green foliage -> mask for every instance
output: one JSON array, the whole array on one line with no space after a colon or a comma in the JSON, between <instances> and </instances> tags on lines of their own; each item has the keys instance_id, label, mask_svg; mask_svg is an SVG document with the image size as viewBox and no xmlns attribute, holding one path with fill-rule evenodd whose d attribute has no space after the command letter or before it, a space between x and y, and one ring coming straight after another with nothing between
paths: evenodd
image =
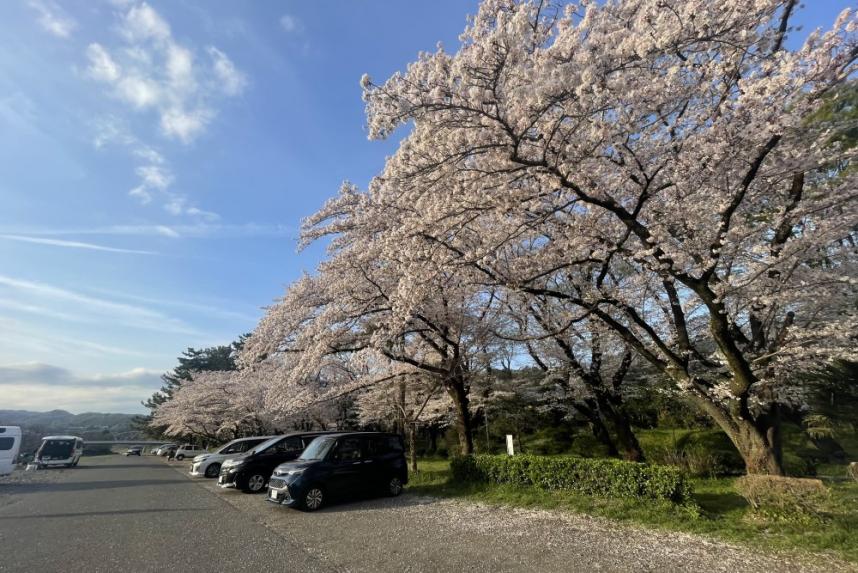
<instances>
[{"instance_id":1,"label":"green foliage","mask_svg":"<svg viewBox=\"0 0 858 573\"><path fill-rule=\"evenodd\" d=\"M820 414L814 414L805 417L803 421L805 429L809 436L816 439L828 437L834 437L836 433L831 419L824 415Z\"/></svg>"},{"instance_id":2,"label":"green foliage","mask_svg":"<svg viewBox=\"0 0 858 573\"><path fill-rule=\"evenodd\" d=\"M248 335L241 335L238 340L229 345L224 345L201 349L187 348L177 360L179 364L173 370L162 375L163 384L160 390L156 392L142 404L150 411L149 415L135 417L134 426L141 432L152 437L160 437L163 432L163 428L153 428L150 424L154 413L160 405L170 400L175 392L184 381L190 380L194 372L209 371L230 371L236 369L235 356L237 351L241 349Z\"/></svg>"},{"instance_id":3,"label":"green foliage","mask_svg":"<svg viewBox=\"0 0 858 573\"><path fill-rule=\"evenodd\" d=\"M762 475L748 475L737 479L735 483L736 491L746 500L753 510L755 516L775 521L792 521L800 523L811 523L819 520L830 497L830 493L821 480Z\"/></svg>"},{"instance_id":4,"label":"green foliage","mask_svg":"<svg viewBox=\"0 0 858 573\"><path fill-rule=\"evenodd\" d=\"M693 446L684 449L660 447L653 450L647 459L651 462L658 464L678 467L689 475L696 477L715 477L727 473L721 456L701 446Z\"/></svg>"},{"instance_id":5,"label":"green foliage","mask_svg":"<svg viewBox=\"0 0 858 573\"><path fill-rule=\"evenodd\" d=\"M665 500L680 504L690 503L692 493L690 484L684 472L676 468L649 464L641 464L611 459L593 459L570 456L498 455L478 455L452 459L451 466L452 474L455 480L526 486L534 485L549 490L568 490L595 496Z\"/></svg>"},{"instance_id":6,"label":"green foliage","mask_svg":"<svg viewBox=\"0 0 858 573\"><path fill-rule=\"evenodd\" d=\"M638 431L638 437L648 460L656 464L674 465L684 469L692 476L703 477L711 477L725 475L739 475L745 472L745 464L735 447L725 433L719 429L700 429L660 428Z\"/></svg>"}]
</instances>

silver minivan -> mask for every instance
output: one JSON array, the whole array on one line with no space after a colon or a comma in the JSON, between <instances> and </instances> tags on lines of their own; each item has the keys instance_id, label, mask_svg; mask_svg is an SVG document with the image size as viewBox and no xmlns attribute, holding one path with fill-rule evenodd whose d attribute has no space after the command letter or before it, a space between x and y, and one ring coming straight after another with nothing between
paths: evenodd
<instances>
[{"instance_id":1,"label":"silver minivan","mask_svg":"<svg viewBox=\"0 0 858 573\"><path fill-rule=\"evenodd\" d=\"M4 475L8 475L13 472L20 448L22 437L22 432L20 427L14 426L0 426L0 476Z\"/></svg>"}]
</instances>

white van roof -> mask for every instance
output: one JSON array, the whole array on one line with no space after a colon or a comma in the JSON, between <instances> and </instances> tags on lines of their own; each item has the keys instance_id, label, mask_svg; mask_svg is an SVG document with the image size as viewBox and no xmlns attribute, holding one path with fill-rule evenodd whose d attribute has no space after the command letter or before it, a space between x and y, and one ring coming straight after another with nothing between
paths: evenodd
<instances>
[{"instance_id":1,"label":"white van roof","mask_svg":"<svg viewBox=\"0 0 858 573\"><path fill-rule=\"evenodd\" d=\"M79 440L83 441L83 438L77 436L67 435L55 435L51 436L46 436L42 438L43 442L45 440Z\"/></svg>"},{"instance_id":2,"label":"white van roof","mask_svg":"<svg viewBox=\"0 0 858 573\"><path fill-rule=\"evenodd\" d=\"M21 435L21 428L17 426L0 426L0 434L12 434Z\"/></svg>"}]
</instances>

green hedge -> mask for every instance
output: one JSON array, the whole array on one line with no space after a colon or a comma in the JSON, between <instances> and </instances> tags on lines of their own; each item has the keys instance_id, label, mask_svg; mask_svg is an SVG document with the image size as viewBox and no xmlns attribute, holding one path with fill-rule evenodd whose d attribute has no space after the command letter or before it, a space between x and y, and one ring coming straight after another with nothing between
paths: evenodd
<instances>
[{"instance_id":1,"label":"green hedge","mask_svg":"<svg viewBox=\"0 0 858 573\"><path fill-rule=\"evenodd\" d=\"M686 474L678 468L630 462L612 459L599 459L570 456L500 455L475 455L452 459L451 466L453 477L458 481L473 481L526 486L534 485L550 490L565 490L596 496L666 500L681 504L691 503L692 491Z\"/></svg>"}]
</instances>

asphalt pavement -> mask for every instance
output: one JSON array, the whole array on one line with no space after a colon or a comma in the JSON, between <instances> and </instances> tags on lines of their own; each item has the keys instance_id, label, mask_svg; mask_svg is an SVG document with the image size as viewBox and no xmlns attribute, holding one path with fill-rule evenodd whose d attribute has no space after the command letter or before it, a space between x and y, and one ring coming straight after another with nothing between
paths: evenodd
<instances>
[{"instance_id":1,"label":"asphalt pavement","mask_svg":"<svg viewBox=\"0 0 858 573\"><path fill-rule=\"evenodd\" d=\"M85 572L238 571L329 571L318 560L283 536L259 523L253 515L239 510L202 488L157 458L112 456L84 457L77 468L42 470L15 480L0 477L0 572Z\"/></svg>"}]
</instances>

